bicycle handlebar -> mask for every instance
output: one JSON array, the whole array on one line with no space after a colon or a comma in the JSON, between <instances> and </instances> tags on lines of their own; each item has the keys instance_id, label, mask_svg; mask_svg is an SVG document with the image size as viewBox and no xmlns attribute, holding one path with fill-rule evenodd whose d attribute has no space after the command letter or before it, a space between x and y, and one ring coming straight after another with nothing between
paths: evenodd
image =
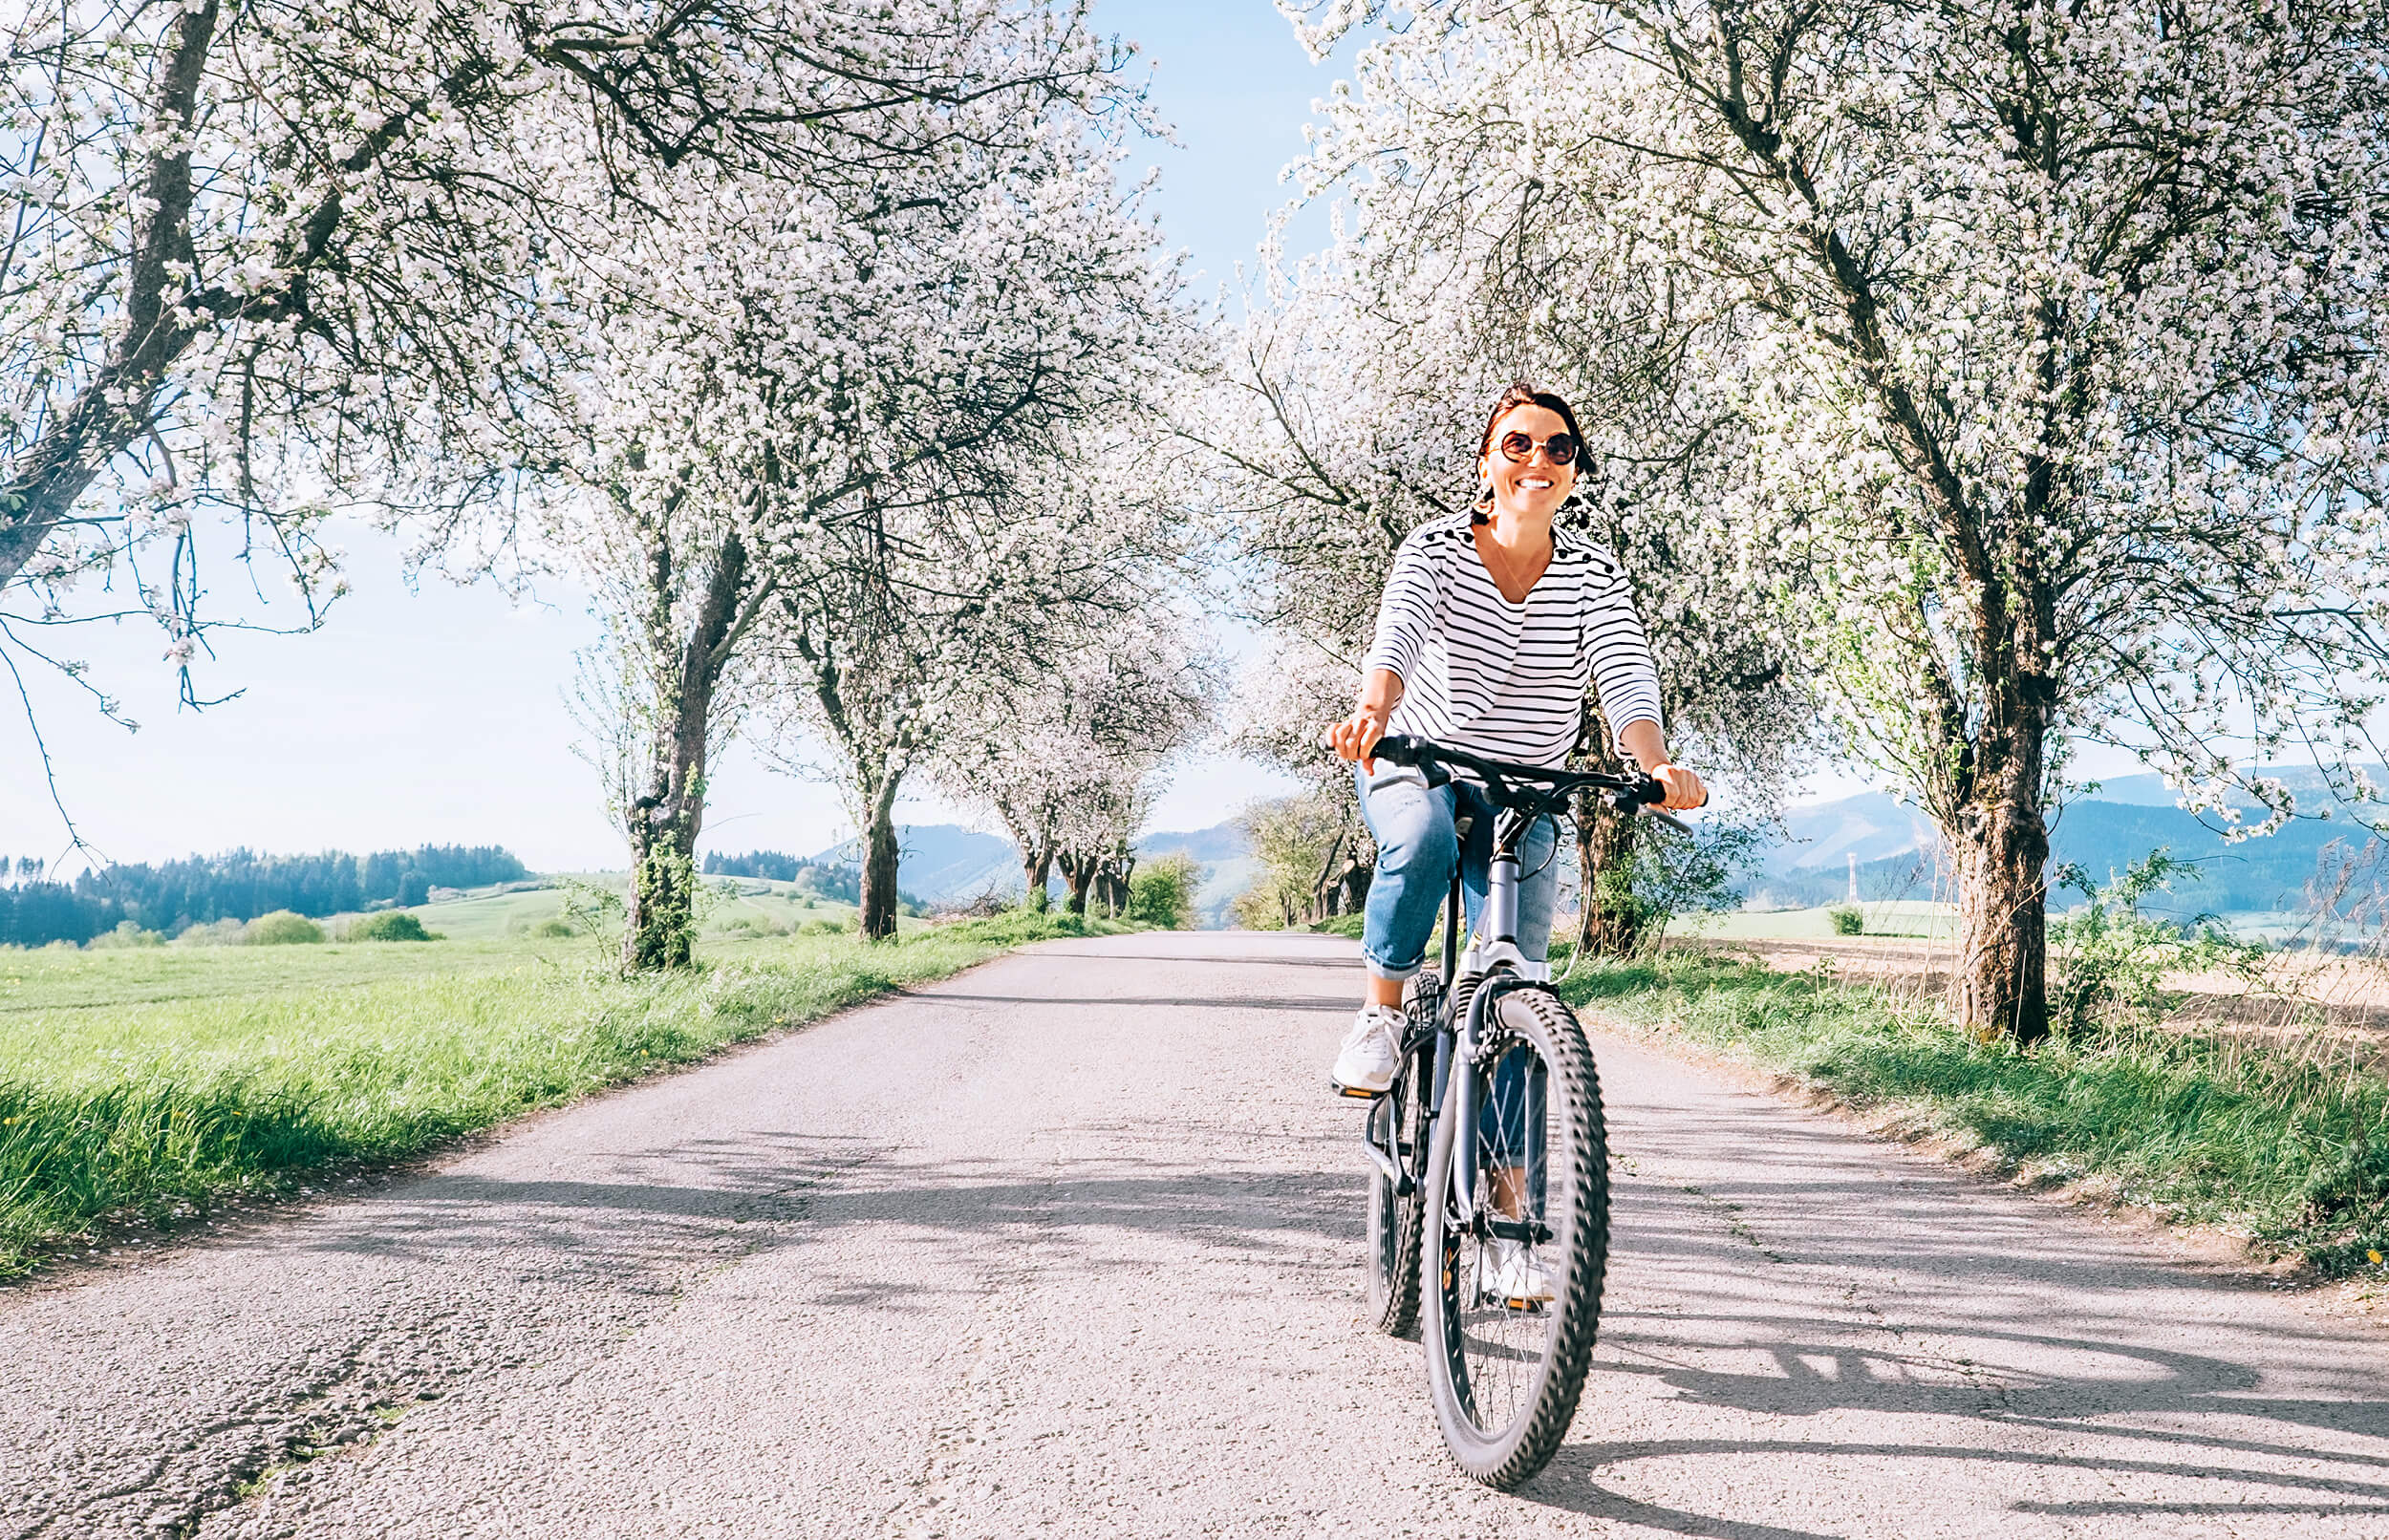
<instances>
[{"instance_id":1,"label":"bicycle handlebar","mask_svg":"<svg viewBox=\"0 0 2389 1540\"><path fill-rule=\"evenodd\" d=\"M1409 735L1388 735L1377 739L1368 756L1430 772L1453 768L1466 770L1485 780L1489 786L1505 789L1519 782L1537 782L1548 787L1555 796L1578 789L1593 789L1606 793L1614 804L1626 811L1660 807L1668 795L1663 783L1647 774L1620 775L1598 772L1575 772L1488 759Z\"/></svg>"}]
</instances>

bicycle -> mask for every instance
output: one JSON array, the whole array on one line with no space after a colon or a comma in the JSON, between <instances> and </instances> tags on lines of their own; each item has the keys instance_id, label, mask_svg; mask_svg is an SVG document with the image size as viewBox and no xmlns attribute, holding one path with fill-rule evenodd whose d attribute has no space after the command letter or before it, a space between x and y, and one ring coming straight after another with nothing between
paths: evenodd
<instances>
[{"instance_id":1,"label":"bicycle","mask_svg":"<svg viewBox=\"0 0 2389 1540\"><path fill-rule=\"evenodd\" d=\"M1477 779L1496 811L1492 863L1476 933L1459 950L1463 894L1457 862L1446 899L1440 971L1421 971L1406 992L1407 1028L1392 1085L1373 1096L1363 1134L1372 1164L1368 1203L1368 1304L1378 1329L1400 1337L1422 1325L1432 1404L1452 1457L1474 1479L1507 1491L1540 1472L1560 1445L1575 1415L1597 1332L1608 1241L1607 1151L1597 1068L1577 1018L1517 947L1520 851L1536 819L1560 812L1578 789L1596 789L1622 808L1644 810L1665 801L1665 789L1650 777L1560 771L1490 759L1398 734L1377 741L1372 757L1419 769L1437 786L1460 769ZM1428 1239L1434 1239L1433 1267L1420 1266ZM1463 817L1455 829L1464 844L1474 822Z\"/></svg>"}]
</instances>

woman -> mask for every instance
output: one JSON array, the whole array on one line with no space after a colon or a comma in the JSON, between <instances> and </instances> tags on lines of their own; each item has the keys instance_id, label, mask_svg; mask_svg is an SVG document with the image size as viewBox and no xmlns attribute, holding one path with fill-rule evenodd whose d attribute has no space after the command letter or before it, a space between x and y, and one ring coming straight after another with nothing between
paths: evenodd
<instances>
[{"instance_id":1,"label":"woman","mask_svg":"<svg viewBox=\"0 0 2389 1540\"><path fill-rule=\"evenodd\" d=\"M1357 710L1325 731L1330 747L1355 764L1363 813L1380 853L1364 917L1367 999L1331 1072L1338 1086L1367 1093L1386 1089L1397 1065L1403 984L1419 970L1457 858L1471 924L1485 893L1495 820L1478 788L1462 782L1431 788L1416 769L1373 763L1369 750L1389 729L1488 757L1559 768L1578 738L1584 691L1592 683L1621 748L1664 784L1668 808L1696 808L1707 799L1700 778L1669 761L1662 728L1656 670L1623 570L1612 552L1552 522L1573 490L1582 440L1570 406L1559 396L1514 384L1496 404L1479 448L1480 493L1473 513L1431 520L1404 540L1386 588ZM1558 876L1553 821L1540 820L1522 848L1517 945L1533 965L1545 964ZM1475 814L1466 851L1455 855L1454 816L1461 809Z\"/></svg>"}]
</instances>

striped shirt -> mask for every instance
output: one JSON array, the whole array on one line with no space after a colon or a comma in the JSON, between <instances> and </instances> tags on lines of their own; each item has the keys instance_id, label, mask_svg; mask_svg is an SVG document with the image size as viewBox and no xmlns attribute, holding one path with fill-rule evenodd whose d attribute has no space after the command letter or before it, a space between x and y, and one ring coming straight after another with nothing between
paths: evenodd
<instances>
[{"instance_id":1,"label":"striped shirt","mask_svg":"<svg viewBox=\"0 0 2389 1540\"><path fill-rule=\"evenodd\" d=\"M1634 720L1661 721L1658 674L1624 570L1612 552L1576 531L1554 525L1552 563L1520 605L1503 596L1475 548L1468 512L1433 519L1411 533L1398 548L1364 670L1388 669L1404 680L1404 694L1388 723L1388 731L1418 736L1477 754L1547 767L1560 767L1577 739L1586 687L1597 680L1601 706L1614 735Z\"/></svg>"}]
</instances>

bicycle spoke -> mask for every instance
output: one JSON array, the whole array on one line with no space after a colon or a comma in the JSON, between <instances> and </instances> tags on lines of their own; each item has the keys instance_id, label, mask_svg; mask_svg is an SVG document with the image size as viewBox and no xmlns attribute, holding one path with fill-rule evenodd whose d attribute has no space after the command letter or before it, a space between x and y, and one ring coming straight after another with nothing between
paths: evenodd
<instances>
[{"instance_id":1,"label":"bicycle spoke","mask_svg":"<svg viewBox=\"0 0 2389 1540\"><path fill-rule=\"evenodd\" d=\"M1554 1315L1546 1295L1567 1274L1565 1223L1573 1198L1566 1186L1567 1162L1557 1157L1545 1110L1548 1071L1532 1046L1512 1041L1492 1061L1477 1112L1474 1154L1470 1164L1474 1216L1450 1239L1455 1252L1453 1294L1465 1385L1463 1403L1474 1424L1489 1436L1509 1428L1531 1410L1551 1336Z\"/></svg>"}]
</instances>

